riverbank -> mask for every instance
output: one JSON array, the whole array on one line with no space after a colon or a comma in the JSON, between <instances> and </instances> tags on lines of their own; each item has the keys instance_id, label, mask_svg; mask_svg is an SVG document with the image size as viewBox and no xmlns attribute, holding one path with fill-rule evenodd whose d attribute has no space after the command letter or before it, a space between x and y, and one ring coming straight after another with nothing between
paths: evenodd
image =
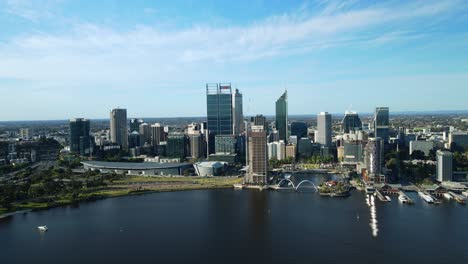
<instances>
[{"instance_id":1,"label":"riverbank","mask_svg":"<svg viewBox=\"0 0 468 264\"><path fill-rule=\"evenodd\" d=\"M162 192L170 192L196 190L211 189L233 188L233 185L241 182L243 178L231 177L214 177L210 178L192 177L154 177L133 176L107 182L105 187L89 188L84 190L78 194L73 195L72 193L63 194L58 197L44 197L40 199L35 199L35 201L26 201L13 203L10 210L0 207L0 219L6 217L16 214L34 211L44 210L52 208L77 204L84 202L117 197Z\"/></svg>"}]
</instances>

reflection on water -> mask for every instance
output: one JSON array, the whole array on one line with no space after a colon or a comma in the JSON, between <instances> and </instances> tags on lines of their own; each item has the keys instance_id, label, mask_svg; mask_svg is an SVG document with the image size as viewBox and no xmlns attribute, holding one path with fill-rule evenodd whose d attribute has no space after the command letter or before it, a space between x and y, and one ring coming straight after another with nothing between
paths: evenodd
<instances>
[{"instance_id":1,"label":"reflection on water","mask_svg":"<svg viewBox=\"0 0 468 264\"><path fill-rule=\"evenodd\" d=\"M375 196L372 195L368 195L366 200L367 204L370 208L370 226L372 231L372 235L375 237L377 237L379 232L378 225L377 214L375 202Z\"/></svg>"}]
</instances>

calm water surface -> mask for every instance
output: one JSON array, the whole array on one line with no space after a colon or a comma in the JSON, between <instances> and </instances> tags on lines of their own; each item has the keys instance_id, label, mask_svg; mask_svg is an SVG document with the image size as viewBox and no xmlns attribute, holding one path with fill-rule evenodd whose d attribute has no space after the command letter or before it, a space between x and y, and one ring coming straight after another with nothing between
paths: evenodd
<instances>
[{"instance_id":1,"label":"calm water surface","mask_svg":"<svg viewBox=\"0 0 468 264\"><path fill-rule=\"evenodd\" d=\"M203 190L194 191L151 194L139 196L110 199L83 204L78 208L59 208L16 216L0 221L0 263L257 263L468 263L468 208L451 202L436 206L426 204L414 194L410 194L417 202L412 206L399 204L395 196L390 204L373 201L362 193L353 192L351 197L344 199L323 198L311 191L307 192L271 191L262 192L251 190ZM50 231L42 235L36 230L39 225L49 225Z\"/></svg>"}]
</instances>

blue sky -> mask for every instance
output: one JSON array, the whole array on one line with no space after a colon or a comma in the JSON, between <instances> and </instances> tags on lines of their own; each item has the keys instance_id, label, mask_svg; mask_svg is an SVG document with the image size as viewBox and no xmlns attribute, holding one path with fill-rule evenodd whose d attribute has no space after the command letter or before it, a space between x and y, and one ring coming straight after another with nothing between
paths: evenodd
<instances>
[{"instance_id":1,"label":"blue sky","mask_svg":"<svg viewBox=\"0 0 468 264\"><path fill-rule=\"evenodd\" d=\"M244 111L248 114L274 114L274 101L286 88L289 92L290 114L314 114L321 111L338 113L347 110L371 113L375 106L386 105L394 111L421 110L468 110L468 1L460 0L389 1L329 0L301 1L258 0L242 1L142 1L0 0L0 120L62 119L75 117L98 118L107 117L110 109L118 106L127 108L130 116L148 117L201 116L206 114L204 85L208 82L231 82L244 93Z\"/></svg>"}]
</instances>

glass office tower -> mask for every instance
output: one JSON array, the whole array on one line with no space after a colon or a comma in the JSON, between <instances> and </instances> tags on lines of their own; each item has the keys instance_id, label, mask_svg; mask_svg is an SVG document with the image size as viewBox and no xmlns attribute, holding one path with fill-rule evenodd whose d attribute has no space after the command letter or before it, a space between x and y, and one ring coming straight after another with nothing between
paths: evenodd
<instances>
[{"instance_id":1,"label":"glass office tower","mask_svg":"<svg viewBox=\"0 0 468 264\"><path fill-rule=\"evenodd\" d=\"M80 118L71 119L69 124L70 130L70 135L69 139L70 143L70 151L74 153L78 153L81 155L85 155L90 154L92 147L91 148L90 125L90 121L86 119Z\"/></svg>"},{"instance_id":2,"label":"glass office tower","mask_svg":"<svg viewBox=\"0 0 468 264\"><path fill-rule=\"evenodd\" d=\"M377 107L375 111L374 124L374 128L375 136L376 138L380 138L385 142L383 143L388 143L389 141L389 108L387 107Z\"/></svg>"},{"instance_id":3,"label":"glass office tower","mask_svg":"<svg viewBox=\"0 0 468 264\"><path fill-rule=\"evenodd\" d=\"M209 136L209 154L214 153L215 149L214 139L216 135L233 135L233 105L231 84L206 84L207 94L207 125Z\"/></svg>"},{"instance_id":4,"label":"glass office tower","mask_svg":"<svg viewBox=\"0 0 468 264\"><path fill-rule=\"evenodd\" d=\"M288 135L288 106L287 91L285 91L283 95L276 101L276 129L278 130L279 136L279 140L284 140L282 141L287 142L289 136Z\"/></svg>"},{"instance_id":5,"label":"glass office tower","mask_svg":"<svg viewBox=\"0 0 468 264\"><path fill-rule=\"evenodd\" d=\"M342 124L343 133L349 133L352 131L358 130L362 130L362 122L359 116L356 112L354 112L346 111L343 119Z\"/></svg>"}]
</instances>

